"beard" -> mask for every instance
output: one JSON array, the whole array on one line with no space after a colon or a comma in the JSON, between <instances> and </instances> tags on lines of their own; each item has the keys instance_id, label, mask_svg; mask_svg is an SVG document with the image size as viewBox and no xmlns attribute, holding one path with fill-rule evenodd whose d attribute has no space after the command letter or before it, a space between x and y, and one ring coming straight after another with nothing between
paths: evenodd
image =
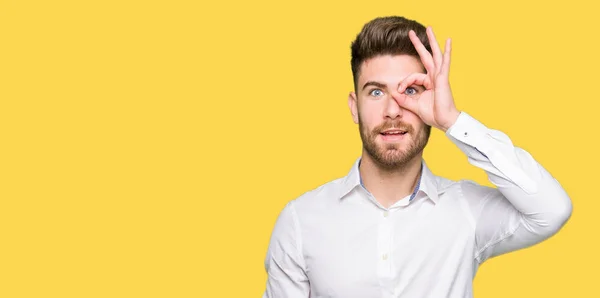
<instances>
[{"instance_id":1,"label":"beard","mask_svg":"<svg viewBox=\"0 0 600 298\"><path fill-rule=\"evenodd\" d=\"M387 121L370 131L363 124L359 115L359 126L360 134L364 148L367 153L382 169L391 170L397 169L403 167L423 150L427 144L430 136L431 126L427 125L423 127L420 131L416 131L412 126L400 121ZM381 132L391 128L399 128L408 132L404 135L405 139L398 143L389 143L381 145L376 142L377 137L381 135Z\"/></svg>"}]
</instances>

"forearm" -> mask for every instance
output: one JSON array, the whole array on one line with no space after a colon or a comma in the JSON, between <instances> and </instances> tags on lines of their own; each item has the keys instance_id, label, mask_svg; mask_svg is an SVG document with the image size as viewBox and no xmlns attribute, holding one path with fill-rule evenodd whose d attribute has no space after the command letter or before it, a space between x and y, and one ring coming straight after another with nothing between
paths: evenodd
<instances>
[{"instance_id":1,"label":"forearm","mask_svg":"<svg viewBox=\"0 0 600 298\"><path fill-rule=\"evenodd\" d=\"M526 229L536 234L542 234L547 236L556 232L566 221L571 213L572 207L570 198L558 181L525 150L514 146L508 136L500 131L489 129L469 115L463 112L454 124L446 131L446 135L467 155L470 163L486 171L490 180L504 197L522 214L523 222Z\"/></svg>"}]
</instances>

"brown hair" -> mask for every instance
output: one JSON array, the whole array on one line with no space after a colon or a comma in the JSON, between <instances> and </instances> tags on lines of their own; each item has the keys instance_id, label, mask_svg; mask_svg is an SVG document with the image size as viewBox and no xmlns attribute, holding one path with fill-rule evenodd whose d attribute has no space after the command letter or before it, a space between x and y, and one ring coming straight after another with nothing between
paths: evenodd
<instances>
[{"instance_id":1,"label":"brown hair","mask_svg":"<svg viewBox=\"0 0 600 298\"><path fill-rule=\"evenodd\" d=\"M351 65L355 91L357 91L358 78L360 73L360 68L363 62L374 57L382 55L408 55L413 56L420 60L418 53L411 41L408 34L410 30L414 31L428 51L431 53L431 49L427 35L425 26L415 21L399 16L388 16L375 18L363 26L361 31L351 45Z\"/></svg>"}]
</instances>

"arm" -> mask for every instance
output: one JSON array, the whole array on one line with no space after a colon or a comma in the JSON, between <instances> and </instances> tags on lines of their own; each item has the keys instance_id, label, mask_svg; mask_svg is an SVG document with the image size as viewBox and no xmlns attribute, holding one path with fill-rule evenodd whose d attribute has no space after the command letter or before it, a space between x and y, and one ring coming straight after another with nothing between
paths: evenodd
<instances>
[{"instance_id":1,"label":"arm","mask_svg":"<svg viewBox=\"0 0 600 298\"><path fill-rule=\"evenodd\" d=\"M409 31L409 36L419 55L427 73L414 73L405 78L398 88L397 102L402 107L418 115L424 122L445 132L468 157L470 163L485 170L490 180L497 188L479 186L472 183L462 183L463 193L470 203L475 218L477 251L475 257L480 262L490 257L535 244L551 236L561 228L571 215L572 207L570 199L558 182L525 150L515 147L507 136L500 131L489 129L472 117L456 108L449 83L451 40L447 39L444 53L442 54L432 29L428 26L427 34L431 48L431 54L425 47L413 31ZM422 85L427 89L416 96L403 96L405 89L413 84Z\"/></svg>"},{"instance_id":2,"label":"arm","mask_svg":"<svg viewBox=\"0 0 600 298\"><path fill-rule=\"evenodd\" d=\"M571 200L557 180L526 151L513 145L509 137L500 131L490 129L463 111L452 126L446 131L446 135L466 154L470 163L484 170L487 174L489 179L497 188L470 185L464 191L464 195L469 196L476 205L471 209L475 212L477 249L475 257L480 263L492 257L539 243L558 232L570 217L572 210Z\"/></svg>"},{"instance_id":3,"label":"arm","mask_svg":"<svg viewBox=\"0 0 600 298\"><path fill-rule=\"evenodd\" d=\"M297 217L293 205L293 201L286 205L280 214L275 224L270 240L265 261L265 268L268 275L266 289L262 298L277 298L281 297L298 298L305 298L309 297L310 289L308 278L306 274L304 260L301 251L302 246Z\"/></svg>"}]
</instances>

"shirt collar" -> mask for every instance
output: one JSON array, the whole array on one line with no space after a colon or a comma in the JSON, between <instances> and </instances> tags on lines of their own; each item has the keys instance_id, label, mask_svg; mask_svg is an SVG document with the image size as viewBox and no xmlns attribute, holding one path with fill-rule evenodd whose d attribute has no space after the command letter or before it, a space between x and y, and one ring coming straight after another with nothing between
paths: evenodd
<instances>
[{"instance_id":1,"label":"shirt collar","mask_svg":"<svg viewBox=\"0 0 600 298\"><path fill-rule=\"evenodd\" d=\"M435 176L430 170L424 160L422 160L422 169L421 176L417 185L417 194L421 192L425 193L427 197L435 203L437 203L439 199L438 193L438 189ZM357 158L348 174L342 180L340 189L338 195L340 199L344 198L347 194L355 188L361 185L361 179L359 171L359 166L361 158Z\"/></svg>"}]
</instances>

